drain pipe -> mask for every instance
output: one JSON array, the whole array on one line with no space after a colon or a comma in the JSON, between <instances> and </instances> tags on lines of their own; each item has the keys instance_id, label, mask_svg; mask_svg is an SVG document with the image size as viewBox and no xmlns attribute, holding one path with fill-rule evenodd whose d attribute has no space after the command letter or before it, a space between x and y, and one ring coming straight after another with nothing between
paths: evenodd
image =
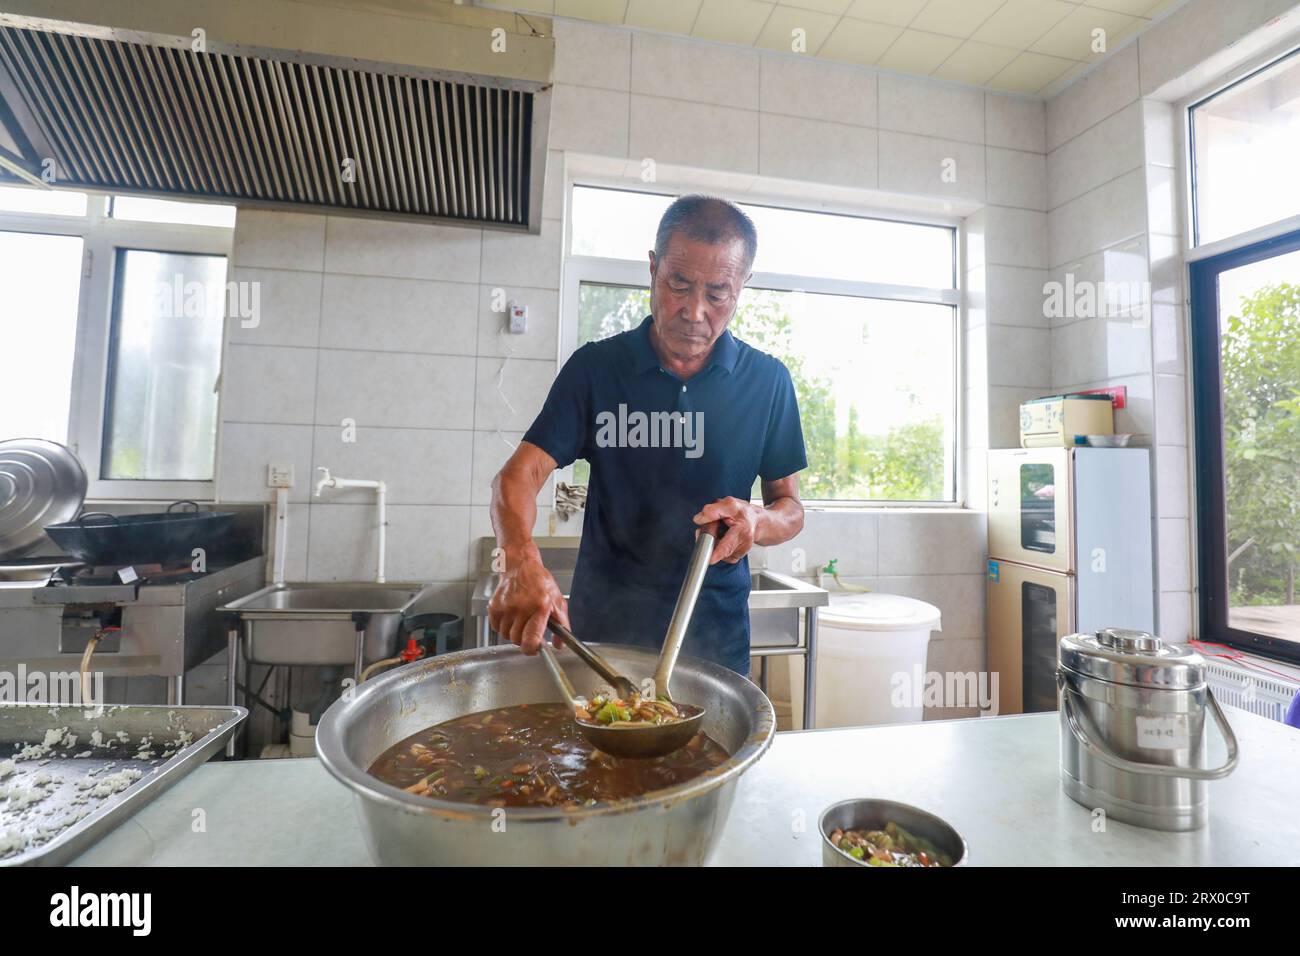
<instances>
[{"instance_id":1,"label":"drain pipe","mask_svg":"<svg viewBox=\"0 0 1300 956\"><path fill-rule=\"evenodd\" d=\"M314 485L314 497L320 497L324 488L328 487L338 489L360 488L374 490L376 494L378 513L378 561L376 583L385 583L386 522L386 483L381 480L350 479L332 476L327 467L317 467L317 472L321 473Z\"/></svg>"}]
</instances>

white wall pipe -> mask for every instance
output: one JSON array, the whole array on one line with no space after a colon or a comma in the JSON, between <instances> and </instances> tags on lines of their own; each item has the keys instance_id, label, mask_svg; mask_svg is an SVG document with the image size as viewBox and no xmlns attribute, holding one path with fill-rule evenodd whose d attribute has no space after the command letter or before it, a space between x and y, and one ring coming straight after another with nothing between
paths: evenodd
<instances>
[{"instance_id":1,"label":"white wall pipe","mask_svg":"<svg viewBox=\"0 0 1300 956\"><path fill-rule=\"evenodd\" d=\"M322 473L315 483L314 496L319 497L325 487L340 489L358 488L374 490L376 494L378 513L378 561L376 583L385 583L386 527L386 483L381 480L351 479L332 476L327 467L318 467L317 471Z\"/></svg>"}]
</instances>

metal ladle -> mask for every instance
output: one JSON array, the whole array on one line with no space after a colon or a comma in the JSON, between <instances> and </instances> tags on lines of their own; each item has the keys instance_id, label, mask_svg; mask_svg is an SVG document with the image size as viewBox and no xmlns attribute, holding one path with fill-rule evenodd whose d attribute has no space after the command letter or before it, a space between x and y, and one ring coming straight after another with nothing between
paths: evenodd
<instances>
[{"instance_id":1,"label":"metal ladle","mask_svg":"<svg viewBox=\"0 0 1300 956\"><path fill-rule=\"evenodd\" d=\"M682 718L661 724L601 724L576 721L579 730L594 747L615 757L644 758L664 756L683 747L698 733L706 712L702 707L674 702ZM717 537L720 523L715 522L700 529L688 568L653 676L654 693L672 699L669 689L670 678L699 595ZM547 624L583 661L605 679L622 699L628 699L635 688L629 680L616 672L606 661L575 637L569 629L552 617ZM570 708L577 708L578 696L550 646L544 642L540 653Z\"/></svg>"}]
</instances>

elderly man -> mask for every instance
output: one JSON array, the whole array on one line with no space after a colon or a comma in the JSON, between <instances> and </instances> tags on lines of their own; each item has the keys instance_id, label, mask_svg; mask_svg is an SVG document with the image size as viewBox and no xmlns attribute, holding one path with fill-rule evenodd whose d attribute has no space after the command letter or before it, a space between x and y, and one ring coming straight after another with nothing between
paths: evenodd
<instances>
[{"instance_id":1,"label":"elderly man","mask_svg":"<svg viewBox=\"0 0 1300 956\"><path fill-rule=\"evenodd\" d=\"M780 361L737 340L727 331L755 258L758 238L752 221L734 204L712 197L688 196L675 200L662 217L649 258L651 313L637 328L579 348L563 366L537 419L493 482L492 521L506 564L488 611L492 627L531 654L539 651L551 613L585 639L659 648L662 644L693 547L695 527L719 520L724 524L681 652L749 672L748 553L755 544L776 545L794 537L804 524L796 474L807 465L795 393L789 372ZM537 494L552 471L579 458L588 460L591 474L579 555L568 605L531 539ZM754 478L762 478L763 506L750 502Z\"/></svg>"}]
</instances>

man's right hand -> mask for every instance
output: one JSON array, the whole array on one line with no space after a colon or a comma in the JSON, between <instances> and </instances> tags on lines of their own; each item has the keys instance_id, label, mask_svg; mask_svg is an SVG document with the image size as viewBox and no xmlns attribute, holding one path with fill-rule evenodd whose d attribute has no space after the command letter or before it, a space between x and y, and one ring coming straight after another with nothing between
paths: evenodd
<instances>
[{"instance_id":1,"label":"man's right hand","mask_svg":"<svg viewBox=\"0 0 1300 956\"><path fill-rule=\"evenodd\" d=\"M533 655L539 652L547 631L547 621L552 614L568 627L567 604L553 576L543 565L535 545L516 558L506 555L506 568L488 605L489 623L496 632L521 648L526 654ZM553 642L559 647L560 641L557 636Z\"/></svg>"}]
</instances>

